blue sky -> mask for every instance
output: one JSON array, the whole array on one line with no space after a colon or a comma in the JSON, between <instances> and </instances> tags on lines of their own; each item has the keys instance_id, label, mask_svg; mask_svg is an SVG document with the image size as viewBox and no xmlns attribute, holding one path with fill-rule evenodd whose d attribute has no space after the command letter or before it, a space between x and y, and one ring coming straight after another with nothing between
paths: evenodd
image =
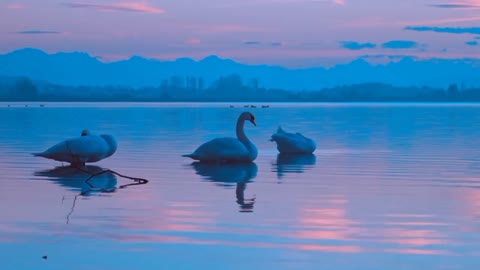
<instances>
[{"instance_id":1,"label":"blue sky","mask_svg":"<svg viewBox=\"0 0 480 270\"><path fill-rule=\"evenodd\" d=\"M0 4L0 53L6 53L20 48L31 47L42 49L50 53L62 51L83 51L107 61L129 58L133 55L162 59L175 59L179 57L189 57L200 59L212 54L246 63L259 64L275 64L291 67L324 66L347 62L360 56L369 55L375 60L388 55L402 56L406 55L424 58L438 57L445 58L480 58L480 0L461 0L456 2L427 0L214 0L207 1L191 0L152 0L148 1L122 0L41 0L3 0Z\"/></svg>"}]
</instances>

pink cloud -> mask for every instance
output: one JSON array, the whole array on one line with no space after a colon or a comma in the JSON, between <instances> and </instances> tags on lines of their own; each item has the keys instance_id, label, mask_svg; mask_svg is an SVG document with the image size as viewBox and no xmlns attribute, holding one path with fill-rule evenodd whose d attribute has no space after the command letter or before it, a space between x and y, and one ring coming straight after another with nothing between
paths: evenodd
<instances>
[{"instance_id":1,"label":"pink cloud","mask_svg":"<svg viewBox=\"0 0 480 270\"><path fill-rule=\"evenodd\" d=\"M252 26L240 25L210 25L208 26L190 26L199 34L216 34L237 32L260 32L267 31L267 29L265 28Z\"/></svg>"},{"instance_id":2,"label":"pink cloud","mask_svg":"<svg viewBox=\"0 0 480 270\"><path fill-rule=\"evenodd\" d=\"M476 9L480 8L480 1L476 0L466 0L468 1L454 2L449 2L437 4L433 4L430 6L441 8L463 9Z\"/></svg>"},{"instance_id":3,"label":"pink cloud","mask_svg":"<svg viewBox=\"0 0 480 270\"><path fill-rule=\"evenodd\" d=\"M26 9L31 7L29 5L21 4L10 4L6 6L8 7L6 8L11 9Z\"/></svg>"},{"instance_id":4,"label":"pink cloud","mask_svg":"<svg viewBox=\"0 0 480 270\"><path fill-rule=\"evenodd\" d=\"M187 39L185 42L185 43L194 45L195 44L201 44L201 40L199 38L194 37Z\"/></svg>"},{"instance_id":5,"label":"pink cloud","mask_svg":"<svg viewBox=\"0 0 480 270\"><path fill-rule=\"evenodd\" d=\"M432 20L412 21L402 21L397 23L397 25L409 25L418 24L416 25L423 24L440 24L453 23L457 23L475 21L480 21L480 16L474 16L472 17L450 18L436 20Z\"/></svg>"},{"instance_id":6,"label":"pink cloud","mask_svg":"<svg viewBox=\"0 0 480 270\"><path fill-rule=\"evenodd\" d=\"M272 2L279 3L296 3L294 4L309 2L315 2L332 3L341 5L345 5L346 4L346 0L306 0L302 1L294 0L275 0Z\"/></svg>"},{"instance_id":7,"label":"pink cloud","mask_svg":"<svg viewBox=\"0 0 480 270\"><path fill-rule=\"evenodd\" d=\"M155 13L164 13L166 10L159 8L155 7L146 2L123 2L107 4L103 4L86 2L78 2L74 3L69 3L64 5L74 8L88 8L103 11L119 11L132 12Z\"/></svg>"}]
</instances>

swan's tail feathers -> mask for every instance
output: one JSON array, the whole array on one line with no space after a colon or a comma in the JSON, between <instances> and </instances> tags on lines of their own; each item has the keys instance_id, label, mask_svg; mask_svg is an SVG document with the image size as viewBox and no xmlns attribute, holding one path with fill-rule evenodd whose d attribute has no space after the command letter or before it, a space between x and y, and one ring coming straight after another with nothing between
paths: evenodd
<instances>
[{"instance_id":1,"label":"swan's tail feathers","mask_svg":"<svg viewBox=\"0 0 480 270\"><path fill-rule=\"evenodd\" d=\"M195 160L199 160L202 158L200 157L199 156L194 154L193 152L192 154L187 154L181 156L183 157L187 157Z\"/></svg>"},{"instance_id":2,"label":"swan's tail feathers","mask_svg":"<svg viewBox=\"0 0 480 270\"><path fill-rule=\"evenodd\" d=\"M277 130L277 133L285 133L285 132L281 127L280 125Z\"/></svg>"}]
</instances>

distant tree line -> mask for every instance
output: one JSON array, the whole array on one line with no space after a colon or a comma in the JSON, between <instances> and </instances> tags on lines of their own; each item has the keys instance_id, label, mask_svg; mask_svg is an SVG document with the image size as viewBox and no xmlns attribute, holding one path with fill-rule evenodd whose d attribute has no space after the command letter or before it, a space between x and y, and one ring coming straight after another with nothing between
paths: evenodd
<instances>
[{"instance_id":1,"label":"distant tree line","mask_svg":"<svg viewBox=\"0 0 480 270\"><path fill-rule=\"evenodd\" d=\"M36 100L40 98L39 92L36 86L30 79L25 77L17 78L13 83L7 84L3 83L2 85L0 82L0 100L10 100L14 101L19 100L19 101L30 100Z\"/></svg>"},{"instance_id":2,"label":"distant tree line","mask_svg":"<svg viewBox=\"0 0 480 270\"><path fill-rule=\"evenodd\" d=\"M294 91L283 89L261 87L259 79L252 79L246 82L238 75L233 74L226 76L222 76L207 86L205 80L199 77L191 76L185 77L173 76L168 79L163 80L159 86L138 88L119 86L67 86L48 83L36 83L26 77L11 79L7 82L0 77L0 101L132 101L181 102L191 101L196 102L206 101L212 102L338 102L465 102L480 101L480 88L468 88L464 86L460 87L454 83L445 88L417 87L399 87L382 83L367 83L348 85L340 85L335 87L304 91Z\"/></svg>"}]
</instances>

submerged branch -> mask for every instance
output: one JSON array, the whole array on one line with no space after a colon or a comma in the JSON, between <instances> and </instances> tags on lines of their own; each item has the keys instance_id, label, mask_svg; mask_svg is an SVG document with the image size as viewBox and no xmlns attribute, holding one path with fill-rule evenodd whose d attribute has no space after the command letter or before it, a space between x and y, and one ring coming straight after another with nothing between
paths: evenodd
<instances>
[{"instance_id":1,"label":"submerged branch","mask_svg":"<svg viewBox=\"0 0 480 270\"><path fill-rule=\"evenodd\" d=\"M90 188L74 196L73 203L71 209L66 218L67 219L66 224L69 224L70 217L73 213L75 209L77 198L78 196L82 196L93 190L98 190L101 192L108 192L110 193L115 191L117 189L110 189L100 188L98 189L93 185L89 182L95 177L107 173L111 173L120 177L132 180L135 182L130 183L119 186L118 188L121 189L125 188L129 186L140 185L146 184L149 182L147 179L127 176L114 171L109 169L107 169L97 173L92 173L82 168L76 167L80 171L90 175L84 182L89 185ZM61 201L63 202L64 197Z\"/></svg>"},{"instance_id":2,"label":"submerged branch","mask_svg":"<svg viewBox=\"0 0 480 270\"><path fill-rule=\"evenodd\" d=\"M70 217L73 213L75 208L76 202L78 196L82 194L78 194L74 196L73 204L72 205L71 209L66 218L67 222L66 220L66 224L69 224Z\"/></svg>"}]
</instances>

